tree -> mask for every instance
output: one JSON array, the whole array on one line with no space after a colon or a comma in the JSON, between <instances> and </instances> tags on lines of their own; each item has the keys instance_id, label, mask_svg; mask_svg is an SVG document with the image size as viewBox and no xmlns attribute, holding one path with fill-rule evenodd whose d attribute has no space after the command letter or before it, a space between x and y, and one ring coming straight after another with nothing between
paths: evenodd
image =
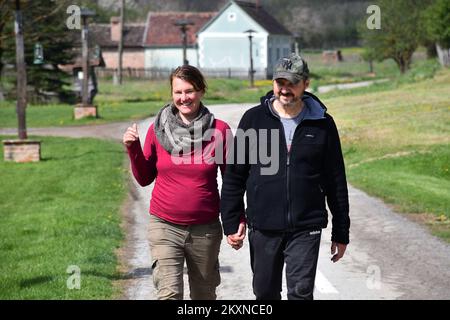
<instances>
[{"instance_id":1,"label":"tree","mask_svg":"<svg viewBox=\"0 0 450 320\"><path fill-rule=\"evenodd\" d=\"M449 65L450 63L449 53L450 45L450 2L447 0L437 0L435 3L428 7L423 16L423 24L425 28L426 32L426 38L435 43L436 43L439 54L440 60L442 65Z\"/></svg>"},{"instance_id":2,"label":"tree","mask_svg":"<svg viewBox=\"0 0 450 320\"><path fill-rule=\"evenodd\" d=\"M95 21L98 23L110 23L110 19L112 16L116 16L117 12L117 6L118 0L110 0L111 4L105 7L99 4L98 2L106 2L104 1L82 0L71 0L69 4L74 4L84 8L87 8L96 11ZM126 1L132 1L128 0ZM65 1L67 0L62 0Z\"/></svg>"},{"instance_id":3,"label":"tree","mask_svg":"<svg viewBox=\"0 0 450 320\"><path fill-rule=\"evenodd\" d=\"M379 61L391 58L395 61L402 73L406 72L410 67L412 60L412 55L417 48L422 38L422 29L420 25L420 13L424 6L423 1L415 0L379 0L378 4L381 10L381 29L376 29L370 30L365 25L360 30L365 47L370 48Z\"/></svg>"},{"instance_id":4,"label":"tree","mask_svg":"<svg viewBox=\"0 0 450 320\"><path fill-rule=\"evenodd\" d=\"M31 1L21 1L22 6L25 50L25 59L27 67L27 72L28 82L38 100L45 100L49 94L57 94L62 101L66 99L72 94L65 86L70 84L70 80L71 76L61 70L59 66L65 64L72 62L74 56L72 31L68 29L64 22L67 18L66 8L70 4L67 0L57 1L35 0ZM4 56L4 61L8 64L15 65L14 37L8 35L14 34L12 22L5 26L5 33L7 36L2 38L1 46ZM37 43L41 44L44 50L44 64L40 65L33 64L34 58L34 50ZM12 1L6 1L8 4Z\"/></svg>"},{"instance_id":5,"label":"tree","mask_svg":"<svg viewBox=\"0 0 450 320\"><path fill-rule=\"evenodd\" d=\"M373 49L369 48L366 47L361 54L361 56L363 59L363 60L368 62L369 64L369 73L374 73L373 62L374 61L378 59L376 59L377 57L375 52Z\"/></svg>"},{"instance_id":6,"label":"tree","mask_svg":"<svg viewBox=\"0 0 450 320\"><path fill-rule=\"evenodd\" d=\"M440 45L445 48L450 48L450 2L446 0L436 0L434 4L427 8L424 14L424 23L426 31L427 37Z\"/></svg>"}]
</instances>

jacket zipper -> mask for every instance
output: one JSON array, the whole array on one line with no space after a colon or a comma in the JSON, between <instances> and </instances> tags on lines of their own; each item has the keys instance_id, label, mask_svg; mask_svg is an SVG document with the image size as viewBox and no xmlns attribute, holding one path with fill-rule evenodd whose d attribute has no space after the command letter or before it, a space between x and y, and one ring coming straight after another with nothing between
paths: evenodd
<instances>
[{"instance_id":1,"label":"jacket zipper","mask_svg":"<svg viewBox=\"0 0 450 320\"><path fill-rule=\"evenodd\" d=\"M290 182L289 184L290 178L290 151L288 151L287 154L286 173L287 196L288 211L287 212L288 226L289 230L293 229L292 219L291 214L291 209L290 190ZM292 144L291 147L292 149Z\"/></svg>"},{"instance_id":2,"label":"jacket zipper","mask_svg":"<svg viewBox=\"0 0 450 320\"><path fill-rule=\"evenodd\" d=\"M290 188L290 157L291 151L289 150L288 149L286 141L286 134L285 134L283 125L280 120L280 124L281 130L283 134L283 140L285 147L287 159L286 162L286 177L287 197L287 213L288 227L288 231L290 231L294 229L292 222L291 209ZM296 129L294 132L295 137L295 133ZM291 143L291 147L292 149L292 145Z\"/></svg>"},{"instance_id":3,"label":"jacket zipper","mask_svg":"<svg viewBox=\"0 0 450 320\"><path fill-rule=\"evenodd\" d=\"M285 138L284 128L282 128L283 133L284 137L284 143L286 147L287 154L286 169L286 178L287 194L288 210L287 214L288 224L289 231L293 230L294 226L292 220L291 204L290 189L290 158L292 151L293 146L294 148L294 140L296 131L303 121L302 119L295 129L294 132L291 145L291 149L289 150L287 149L286 136ZM280 122L280 123L282 127L281 120Z\"/></svg>"}]
</instances>

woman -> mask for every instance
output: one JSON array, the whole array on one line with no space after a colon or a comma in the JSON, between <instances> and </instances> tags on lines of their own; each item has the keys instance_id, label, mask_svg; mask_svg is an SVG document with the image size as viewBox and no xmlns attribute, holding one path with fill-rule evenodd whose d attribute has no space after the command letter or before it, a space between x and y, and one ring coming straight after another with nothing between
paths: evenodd
<instances>
[{"instance_id":1,"label":"woman","mask_svg":"<svg viewBox=\"0 0 450 320\"><path fill-rule=\"evenodd\" d=\"M185 64L172 72L170 79L173 101L161 109L147 132L143 152L140 145L136 124L125 132L123 142L127 147L134 176L140 185L145 186L156 180L150 204L150 246L152 259L153 279L158 299L183 299L183 269L185 260L187 265L191 299L216 299L216 288L220 283L218 256L222 237L222 228L219 218L219 196L217 184L217 168L223 173L225 168L226 144L231 128L224 122L215 118L201 102L207 87L203 76L197 68ZM242 226L242 238L245 233Z\"/></svg>"}]
</instances>

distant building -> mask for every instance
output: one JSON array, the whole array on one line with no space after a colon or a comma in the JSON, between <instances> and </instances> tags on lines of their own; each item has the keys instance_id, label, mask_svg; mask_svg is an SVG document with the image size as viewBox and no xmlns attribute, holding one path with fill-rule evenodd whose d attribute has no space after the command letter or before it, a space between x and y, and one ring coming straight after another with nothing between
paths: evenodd
<instances>
[{"instance_id":1,"label":"distant building","mask_svg":"<svg viewBox=\"0 0 450 320\"><path fill-rule=\"evenodd\" d=\"M145 56L145 68L175 68L183 63L183 52L182 33L179 26L175 25L176 21L186 20L194 24L187 26L187 49L186 56L190 65L198 66L198 53L196 33L200 29L215 16L215 12L149 12L147 20L146 29L144 38Z\"/></svg>"},{"instance_id":2,"label":"distant building","mask_svg":"<svg viewBox=\"0 0 450 320\"><path fill-rule=\"evenodd\" d=\"M187 59L189 64L199 67L208 75L215 74L219 76L232 75L248 76L250 65L249 40L247 30L253 30L252 51L254 69L257 77L262 78L271 77L273 66L280 57L288 55L294 48L294 36L259 4L233 0L228 3L218 12L149 12L145 23L125 23L124 31L123 68L131 74L138 76L166 76L167 72L183 63L183 41L181 29L175 24L180 21L187 21L193 24L187 26ZM92 43L99 45L102 51L106 69L116 69L118 65L118 44L120 33L120 21L118 17L111 17L111 24L90 24L90 31ZM154 73L155 69L167 70L162 73ZM144 72L131 72L144 70L148 70Z\"/></svg>"},{"instance_id":3,"label":"distant building","mask_svg":"<svg viewBox=\"0 0 450 320\"><path fill-rule=\"evenodd\" d=\"M287 56L294 48L294 36L259 4L232 0L221 9L219 13L198 31L198 43L199 67L208 69L221 68L229 68L249 70L250 66L249 40L247 30L254 30L252 43L254 71L261 77L271 77L274 64L280 57Z\"/></svg>"},{"instance_id":4,"label":"distant building","mask_svg":"<svg viewBox=\"0 0 450 320\"><path fill-rule=\"evenodd\" d=\"M93 24L89 26L90 33L92 36L92 42L100 46L102 50L103 58L105 62L105 67L116 69L118 66L118 45L120 37L120 22L119 17L112 17L110 24ZM146 27L145 23L125 23L124 28L124 33L123 56L122 60L123 68L141 69L145 68L145 55L143 43Z\"/></svg>"}]
</instances>

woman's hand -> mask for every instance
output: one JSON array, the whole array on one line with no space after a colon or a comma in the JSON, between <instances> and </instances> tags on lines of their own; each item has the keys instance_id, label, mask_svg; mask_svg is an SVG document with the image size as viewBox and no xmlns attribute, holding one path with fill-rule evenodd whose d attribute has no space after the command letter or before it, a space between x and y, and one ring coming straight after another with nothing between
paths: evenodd
<instances>
[{"instance_id":1,"label":"woman's hand","mask_svg":"<svg viewBox=\"0 0 450 320\"><path fill-rule=\"evenodd\" d=\"M239 250L243 245L243 241L245 237L246 231L246 224L245 222L241 222L239 225L238 232L234 233L236 234L229 235L227 236L227 240L228 244L234 248L235 250Z\"/></svg>"},{"instance_id":2,"label":"woman's hand","mask_svg":"<svg viewBox=\"0 0 450 320\"><path fill-rule=\"evenodd\" d=\"M123 139L123 143L128 147L130 147L131 146L133 142L137 141L139 139L138 128L137 130L137 125L135 122L132 127L128 127L128 128L124 134Z\"/></svg>"}]
</instances>

